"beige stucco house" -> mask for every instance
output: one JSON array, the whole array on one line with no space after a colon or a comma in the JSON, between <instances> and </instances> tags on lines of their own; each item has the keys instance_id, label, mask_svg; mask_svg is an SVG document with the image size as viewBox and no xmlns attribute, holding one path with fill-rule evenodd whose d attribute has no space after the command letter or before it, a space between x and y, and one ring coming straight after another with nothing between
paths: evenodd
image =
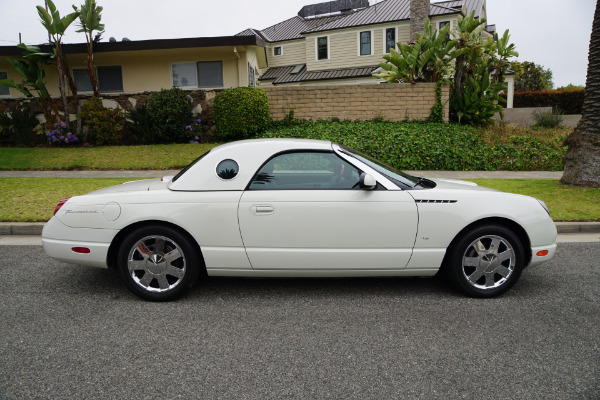
<instances>
[{"instance_id":1,"label":"beige stucco house","mask_svg":"<svg viewBox=\"0 0 600 400\"><path fill-rule=\"evenodd\" d=\"M389 53L390 48L397 48L396 42L408 42L410 35L410 0L385 0L372 4L367 0L337 0L303 7L296 16L262 30L248 29L237 34L241 36L258 36L266 42L266 56L268 67L261 69L258 81L261 86L363 84L371 84L377 82L372 76L377 70L383 56ZM431 3L429 17L432 23L438 30L448 24L453 28L457 25L459 16L464 16L474 12L476 17L487 19L486 0L449 0ZM487 25L486 33L492 35L495 31L495 25ZM508 82L511 91L513 77L509 75Z\"/></svg>"},{"instance_id":2,"label":"beige stucco house","mask_svg":"<svg viewBox=\"0 0 600 400\"><path fill-rule=\"evenodd\" d=\"M253 85L260 69L266 68L265 43L259 36L229 36L227 37L211 37L112 42L101 42L94 45L94 58L98 76L101 94L122 93L134 93L146 91L157 91L163 88L179 87L185 89L213 89ZM63 47L78 90L81 94L92 93L86 63L86 44L64 44ZM13 79L18 82L22 79L8 62L8 58L19 58L21 51L17 46L2 46L0 50L0 79ZM58 77L55 66L48 66L46 70L46 84L52 96L59 96ZM14 89L0 86L0 99L7 98L22 97L21 93ZM51 51L50 46L42 46L42 51Z\"/></svg>"}]
</instances>

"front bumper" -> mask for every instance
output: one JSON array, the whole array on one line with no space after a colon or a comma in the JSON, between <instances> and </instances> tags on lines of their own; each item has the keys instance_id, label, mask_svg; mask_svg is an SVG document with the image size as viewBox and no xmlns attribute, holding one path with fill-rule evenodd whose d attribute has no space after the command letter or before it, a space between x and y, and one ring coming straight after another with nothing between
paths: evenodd
<instances>
[{"instance_id":1,"label":"front bumper","mask_svg":"<svg viewBox=\"0 0 600 400\"><path fill-rule=\"evenodd\" d=\"M532 256L531 260L528 266L533 266L538 265L551 259L552 259L556 251L557 246L555 242L554 244L550 245L533 247L531 248ZM538 256L537 253L544 250L548 250L548 254L544 256Z\"/></svg>"}]
</instances>

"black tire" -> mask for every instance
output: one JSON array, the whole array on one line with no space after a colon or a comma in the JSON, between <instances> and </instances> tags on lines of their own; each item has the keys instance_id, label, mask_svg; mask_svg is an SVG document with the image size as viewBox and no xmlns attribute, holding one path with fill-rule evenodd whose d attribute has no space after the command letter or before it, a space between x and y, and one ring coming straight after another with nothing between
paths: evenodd
<instances>
[{"instance_id":1,"label":"black tire","mask_svg":"<svg viewBox=\"0 0 600 400\"><path fill-rule=\"evenodd\" d=\"M126 236L119 249L118 256L118 268L127 287L135 294L143 299L153 301L166 301L175 299L183 294L196 281L200 267L200 256L196 248L187 236L175 229L165 226L153 225L136 229Z\"/></svg>"},{"instance_id":2,"label":"black tire","mask_svg":"<svg viewBox=\"0 0 600 400\"><path fill-rule=\"evenodd\" d=\"M495 297L504 293L514 285L519 278L524 267L524 252L523 245L515 233L503 226L497 225L483 225L465 234L450 248L445 268L445 272L452 283L463 292L472 297L485 298Z\"/></svg>"}]
</instances>

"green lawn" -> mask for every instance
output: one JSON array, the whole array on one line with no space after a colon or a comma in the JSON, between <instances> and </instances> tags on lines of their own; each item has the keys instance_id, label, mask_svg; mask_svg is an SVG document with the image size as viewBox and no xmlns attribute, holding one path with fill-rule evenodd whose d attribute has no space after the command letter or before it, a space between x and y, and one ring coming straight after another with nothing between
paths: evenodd
<instances>
[{"instance_id":1,"label":"green lawn","mask_svg":"<svg viewBox=\"0 0 600 400\"><path fill-rule=\"evenodd\" d=\"M133 179L95 178L0 178L0 221L15 221L24 222L47 221L52 215L55 206L60 199L82 194L104 187L121 183ZM504 191L529 195L543 200L551 210L552 218L556 221L600 221L600 189L590 189L566 186L561 184L556 180L529 180L490 179L474 181L480 185Z\"/></svg>"},{"instance_id":2,"label":"green lawn","mask_svg":"<svg viewBox=\"0 0 600 400\"><path fill-rule=\"evenodd\" d=\"M550 210L553 220L558 221L600 221L600 189L596 188L586 188L574 187L562 184L557 180L543 179L539 180L527 179L480 179L472 181L482 186L488 187L503 191L527 195L537 198L545 202Z\"/></svg>"},{"instance_id":3,"label":"green lawn","mask_svg":"<svg viewBox=\"0 0 600 400\"><path fill-rule=\"evenodd\" d=\"M219 144L172 144L170 145L121 146L61 148L0 148L0 170L76 170L80 169L103 170L126 169L140 170L149 169L178 169L185 166L202 154Z\"/></svg>"}]
</instances>

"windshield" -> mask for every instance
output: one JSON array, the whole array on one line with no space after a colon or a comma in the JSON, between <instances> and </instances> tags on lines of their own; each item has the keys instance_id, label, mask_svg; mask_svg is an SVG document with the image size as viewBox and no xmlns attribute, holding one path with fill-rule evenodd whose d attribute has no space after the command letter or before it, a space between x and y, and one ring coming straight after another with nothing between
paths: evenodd
<instances>
[{"instance_id":1,"label":"windshield","mask_svg":"<svg viewBox=\"0 0 600 400\"><path fill-rule=\"evenodd\" d=\"M413 187L419 184L420 180L419 178L412 176L387 165L367 155L344 146L339 146L342 148L342 152L359 160L394 182L400 187L404 186Z\"/></svg>"},{"instance_id":2,"label":"windshield","mask_svg":"<svg viewBox=\"0 0 600 400\"><path fill-rule=\"evenodd\" d=\"M173 178L172 182L174 182L187 171L194 165L204 157L210 152L210 150L200 156L183 169Z\"/></svg>"}]
</instances>

